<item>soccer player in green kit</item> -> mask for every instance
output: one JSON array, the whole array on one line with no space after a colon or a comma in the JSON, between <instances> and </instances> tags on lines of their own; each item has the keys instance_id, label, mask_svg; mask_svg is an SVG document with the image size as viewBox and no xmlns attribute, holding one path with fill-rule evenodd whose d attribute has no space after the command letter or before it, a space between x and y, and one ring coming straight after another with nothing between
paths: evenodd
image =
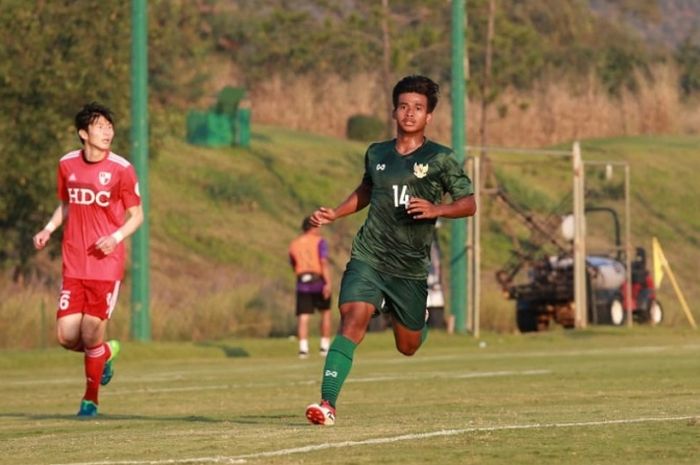
<instances>
[{"instance_id":1,"label":"soccer player in green kit","mask_svg":"<svg viewBox=\"0 0 700 465\"><path fill-rule=\"evenodd\" d=\"M331 425L335 423L337 396L351 368L354 350L364 337L370 320L376 311L386 311L391 315L396 346L399 352L410 357L416 352L427 335L426 316L427 280L430 246L437 217L458 218L475 215L476 209L471 180L465 175L449 148L428 140L424 134L438 101L439 86L427 77L413 75L402 78L395 86L392 94L397 135L394 139L370 145L365 155L364 175L358 187L336 209L321 207L311 215L312 225L319 226L329 224L337 219L357 212L369 205L369 211L365 222L354 239L350 259L342 278L339 302L341 321L338 333L330 347L323 371L320 403L310 404L306 410L306 417L312 424ZM450 194L451 203L442 203L443 195Z\"/></svg>"}]
</instances>

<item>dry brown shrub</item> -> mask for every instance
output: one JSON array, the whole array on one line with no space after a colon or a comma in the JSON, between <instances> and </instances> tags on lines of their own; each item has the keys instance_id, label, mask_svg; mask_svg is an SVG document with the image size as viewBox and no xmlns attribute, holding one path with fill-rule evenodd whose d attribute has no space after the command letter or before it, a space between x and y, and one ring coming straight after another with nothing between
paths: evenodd
<instances>
[{"instance_id":1,"label":"dry brown shrub","mask_svg":"<svg viewBox=\"0 0 700 465\"><path fill-rule=\"evenodd\" d=\"M254 121L339 137L345 137L346 123L350 116L360 113L380 117L384 116L384 103L380 80L363 74L346 80L336 75L321 79L313 76L286 77L274 76L251 89L250 96L252 104Z\"/></svg>"},{"instance_id":2,"label":"dry brown shrub","mask_svg":"<svg viewBox=\"0 0 700 465\"><path fill-rule=\"evenodd\" d=\"M579 139L627 135L670 133L676 132L679 127L680 106L677 85L677 75L673 67L659 66L651 71L651 77L637 75L639 87L635 93L625 89L618 98L610 96L593 75L579 81L556 79L542 80L532 91L518 92L511 89L505 92L496 104L492 105L488 115L490 143L494 145L519 146L541 146ZM476 129L471 123L480 119L480 106L474 105L470 116L470 140L478 141Z\"/></svg>"},{"instance_id":3,"label":"dry brown shrub","mask_svg":"<svg viewBox=\"0 0 700 465\"><path fill-rule=\"evenodd\" d=\"M638 74L639 88L634 92L624 90L619 97L610 97L594 75L568 79L552 78L543 79L530 91L507 90L488 110L488 141L490 145L537 147L580 139L626 135L697 132L700 127L700 110L682 104L677 85L678 77L677 70L671 65L659 65L651 70L649 76ZM343 138L348 117L360 113L386 118L385 97L382 80L377 76L363 74L347 79L336 76L322 77L298 76L273 76L250 89L254 121ZM429 131L432 138L449 144L451 137L451 123L450 90L447 85L442 85L442 97ZM468 126L468 144L480 145L478 123L481 117L480 101L470 101L467 108Z\"/></svg>"}]
</instances>

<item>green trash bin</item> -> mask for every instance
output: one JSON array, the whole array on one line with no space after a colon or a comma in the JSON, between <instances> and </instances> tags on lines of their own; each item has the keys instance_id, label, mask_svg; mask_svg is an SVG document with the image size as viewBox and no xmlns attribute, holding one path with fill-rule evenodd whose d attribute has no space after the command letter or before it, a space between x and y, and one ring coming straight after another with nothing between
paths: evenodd
<instances>
[{"instance_id":1,"label":"green trash bin","mask_svg":"<svg viewBox=\"0 0 700 465\"><path fill-rule=\"evenodd\" d=\"M195 145L205 145L207 138L207 112L191 110L193 111L188 111L186 118L186 139L188 143Z\"/></svg>"},{"instance_id":2,"label":"green trash bin","mask_svg":"<svg viewBox=\"0 0 700 465\"><path fill-rule=\"evenodd\" d=\"M231 146L233 142L233 136L231 128L231 120L227 115L211 112L189 111L187 117L187 140L190 144L211 147Z\"/></svg>"},{"instance_id":3,"label":"green trash bin","mask_svg":"<svg viewBox=\"0 0 700 465\"><path fill-rule=\"evenodd\" d=\"M251 109L249 104L244 104L243 101L236 112L235 121L234 134L235 140L235 144L242 147L249 147L251 134L250 128L251 122Z\"/></svg>"}]
</instances>

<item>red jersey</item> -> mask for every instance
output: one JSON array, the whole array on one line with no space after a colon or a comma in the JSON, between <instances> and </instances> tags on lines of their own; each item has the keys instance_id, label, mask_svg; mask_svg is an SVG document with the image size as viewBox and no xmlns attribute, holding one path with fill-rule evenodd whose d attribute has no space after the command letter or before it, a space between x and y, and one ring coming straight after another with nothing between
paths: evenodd
<instances>
[{"instance_id":1,"label":"red jersey","mask_svg":"<svg viewBox=\"0 0 700 465\"><path fill-rule=\"evenodd\" d=\"M118 245L115 251L108 255L103 254L93 246L100 237L112 234L124 224L126 209L141 204L136 173L132 165L124 158L111 152L102 160L94 163L86 161L81 150L76 150L65 155L60 159L57 176L57 186L58 196L61 201L68 204L68 213L65 219L62 248L63 268L63 276L74 278L113 281L122 280L125 258L125 251L123 242Z\"/></svg>"}]
</instances>

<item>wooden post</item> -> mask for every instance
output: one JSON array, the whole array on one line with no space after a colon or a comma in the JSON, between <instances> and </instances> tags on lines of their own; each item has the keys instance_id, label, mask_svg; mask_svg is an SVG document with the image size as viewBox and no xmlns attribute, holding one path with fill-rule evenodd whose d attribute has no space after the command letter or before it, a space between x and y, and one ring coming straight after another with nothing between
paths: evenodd
<instances>
[{"instance_id":1,"label":"wooden post","mask_svg":"<svg viewBox=\"0 0 700 465\"><path fill-rule=\"evenodd\" d=\"M630 238L631 234L630 195L630 175L629 164L625 164L624 168L625 178L625 258L626 274L625 291L627 298L626 298L623 306L626 312L627 322L627 326L631 328L633 325L633 311L635 306L632 302L632 259L631 240ZM631 306L629 309L627 308L628 302Z\"/></svg>"},{"instance_id":2,"label":"wooden post","mask_svg":"<svg viewBox=\"0 0 700 465\"><path fill-rule=\"evenodd\" d=\"M586 328L587 324L586 267L585 221L584 174L584 167L581 158L580 142L576 141L573 146L573 175L574 213L574 282L575 324L577 328Z\"/></svg>"}]
</instances>

